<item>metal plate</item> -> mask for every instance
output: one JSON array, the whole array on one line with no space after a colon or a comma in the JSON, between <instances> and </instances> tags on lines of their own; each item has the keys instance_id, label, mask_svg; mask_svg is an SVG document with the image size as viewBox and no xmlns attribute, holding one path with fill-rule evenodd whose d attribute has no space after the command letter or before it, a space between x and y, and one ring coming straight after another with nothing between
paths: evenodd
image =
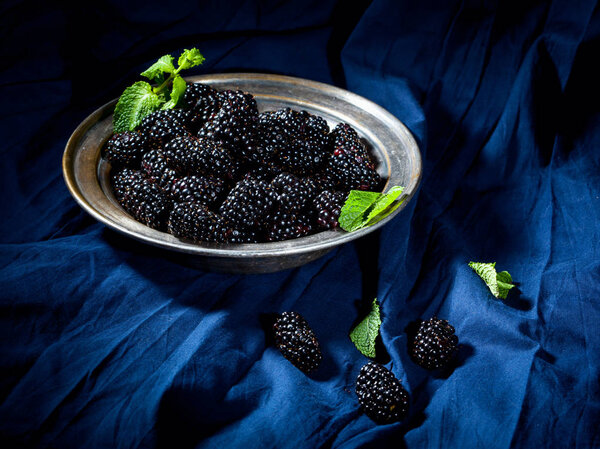
<instances>
[{"instance_id":1,"label":"metal plate","mask_svg":"<svg viewBox=\"0 0 600 449\"><path fill-rule=\"evenodd\" d=\"M117 231L143 242L177 252L199 266L211 270L241 273L271 272L298 266L318 258L337 246L365 235L384 225L404 208L417 189L421 176L421 156L416 142L405 126L385 109L362 97L334 86L298 78L267 74L234 73L230 74L207 75L185 78L189 82L202 82L219 89L237 89L252 93L256 99L260 111L289 107L304 110L324 117L331 127L340 122L351 124L369 145L377 161L377 170L386 181L385 190L395 185L404 185L404 203L393 213L373 226L350 233L339 230L332 230L297 239L280 242L249 244L218 244L212 243L196 244L184 242L169 234L152 229L134 220L119 206L109 187L108 175L111 167L100 156L101 148L112 133L112 114L116 99L101 107L84 120L73 133L66 146L63 158L63 175L69 190L80 206L96 219Z\"/></svg>"}]
</instances>

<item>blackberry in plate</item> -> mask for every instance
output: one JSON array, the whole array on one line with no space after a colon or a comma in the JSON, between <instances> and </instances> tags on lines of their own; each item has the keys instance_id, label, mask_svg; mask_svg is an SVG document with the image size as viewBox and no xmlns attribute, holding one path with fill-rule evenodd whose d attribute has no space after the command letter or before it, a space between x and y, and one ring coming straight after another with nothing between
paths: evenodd
<instances>
[{"instance_id":1,"label":"blackberry in plate","mask_svg":"<svg viewBox=\"0 0 600 449\"><path fill-rule=\"evenodd\" d=\"M315 194L314 188L304 180L288 173L281 173L275 177L271 183L281 209L292 211L298 211L306 208Z\"/></svg>"},{"instance_id":2,"label":"blackberry in plate","mask_svg":"<svg viewBox=\"0 0 600 449\"><path fill-rule=\"evenodd\" d=\"M331 229L337 227L339 224L338 219L342 208L348 196L347 192L338 192L325 190L318 195L314 200L314 208L316 212L316 222L321 229Z\"/></svg>"},{"instance_id":3,"label":"blackberry in plate","mask_svg":"<svg viewBox=\"0 0 600 449\"><path fill-rule=\"evenodd\" d=\"M272 188L265 182L252 179L246 179L238 182L230 192L221 206L219 210L223 217L237 227L245 228L258 229L264 227L264 219L269 213L273 207L274 203L274 194Z\"/></svg>"},{"instance_id":4,"label":"blackberry in plate","mask_svg":"<svg viewBox=\"0 0 600 449\"><path fill-rule=\"evenodd\" d=\"M135 174L130 171L126 171L116 176L115 181L115 191L118 191L117 198L123 208L138 221L150 227L160 230L164 230L166 226L166 220L169 214L172 204L161 188L147 178Z\"/></svg>"},{"instance_id":5,"label":"blackberry in plate","mask_svg":"<svg viewBox=\"0 0 600 449\"><path fill-rule=\"evenodd\" d=\"M276 345L281 352L283 356L299 369L305 373L309 373L318 368L322 360L322 355L319 343L313 331L303 317L296 312L283 312L276 321L273 326Z\"/></svg>"},{"instance_id":6,"label":"blackberry in plate","mask_svg":"<svg viewBox=\"0 0 600 449\"><path fill-rule=\"evenodd\" d=\"M148 178L167 191L170 190L171 187L176 178L179 177L179 173L169 166L167 159L162 151L158 150L151 150L142 157L141 167L147 176Z\"/></svg>"},{"instance_id":7,"label":"blackberry in plate","mask_svg":"<svg viewBox=\"0 0 600 449\"><path fill-rule=\"evenodd\" d=\"M200 83L193 83L187 85L183 98L183 102L192 114L192 118L190 124L191 130L197 130L205 123L213 118L218 111L221 105L218 92L208 85Z\"/></svg>"},{"instance_id":8,"label":"blackberry in plate","mask_svg":"<svg viewBox=\"0 0 600 449\"><path fill-rule=\"evenodd\" d=\"M409 336L409 352L411 357L414 362L425 369L432 370L447 366L457 352L458 346L458 338L455 334L455 329L445 320L437 319L435 316L428 320L420 322L415 334Z\"/></svg>"},{"instance_id":9,"label":"blackberry in plate","mask_svg":"<svg viewBox=\"0 0 600 449\"><path fill-rule=\"evenodd\" d=\"M250 145L255 136L258 119L258 111L256 102L253 96L241 91L226 90L219 93L218 99L220 106L219 110L212 117L200 130L198 135L202 137L211 137L217 140L221 140L235 149L243 148Z\"/></svg>"},{"instance_id":10,"label":"blackberry in plate","mask_svg":"<svg viewBox=\"0 0 600 449\"><path fill-rule=\"evenodd\" d=\"M163 148L165 144L176 137L188 134L189 132L184 123L181 122L182 118L177 114L187 114L187 112L179 110L160 110L150 114L143 119L139 129L148 136L149 142L152 148L157 149Z\"/></svg>"},{"instance_id":11,"label":"blackberry in plate","mask_svg":"<svg viewBox=\"0 0 600 449\"><path fill-rule=\"evenodd\" d=\"M225 184L224 180L210 176L185 176L177 179L173 182L169 193L173 201L181 203L186 202L198 202L210 206L218 202L225 190Z\"/></svg>"},{"instance_id":12,"label":"blackberry in plate","mask_svg":"<svg viewBox=\"0 0 600 449\"><path fill-rule=\"evenodd\" d=\"M195 202L177 203L173 208L168 221L168 229L170 233L176 237L197 242L213 242L222 241L225 228L221 219L217 214L209 210L207 206L203 204Z\"/></svg>"},{"instance_id":13,"label":"blackberry in plate","mask_svg":"<svg viewBox=\"0 0 600 449\"><path fill-rule=\"evenodd\" d=\"M148 138L139 131L127 131L111 136L104 147L103 156L106 159L114 166L119 167L137 167L143 154L144 154L148 146Z\"/></svg>"},{"instance_id":14,"label":"blackberry in plate","mask_svg":"<svg viewBox=\"0 0 600 449\"><path fill-rule=\"evenodd\" d=\"M267 237L268 241L282 241L302 237L308 235L313 231L313 227L310 214L306 213L294 213L293 211L277 210L274 214L269 216L267 220Z\"/></svg>"},{"instance_id":15,"label":"blackberry in plate","mask_svg":"<svg viewBox=\"0 0 600 449\"><path fill-rule=\"evenodd\" d=\"M121 170L115 171L111 171L111 180L114 194L119 202L129 191L133 185L140 182L144 176L141 171L127 168Z\"/></svg>"},{"instance_id":16,"label":"blackberry in plate","mask_svg":"<svg viewBox=\"0 0 600 449\"><path fill-rule=\"evenodd\" d=\"M356 381L355 391L358 397L359 404L366 415L371 419L377 423L382 424L390 423L402 419L408 410L409 404L409 399L408 394L400 382L391 371L387 370L383 365L370 361L362 367Z\"/></svg>"}]
</instances>

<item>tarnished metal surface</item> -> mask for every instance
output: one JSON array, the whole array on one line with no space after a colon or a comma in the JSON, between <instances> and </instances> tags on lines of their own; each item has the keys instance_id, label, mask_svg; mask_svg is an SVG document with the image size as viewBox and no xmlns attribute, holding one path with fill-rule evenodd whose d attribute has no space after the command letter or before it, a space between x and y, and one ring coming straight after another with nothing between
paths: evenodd
<instances>
[{"instance_id":1,"label":"tarnished metal surface","mask_svg":"<svg viewBox=\"0 0 600 449\"><path fill-rule=\"evenodd\" d=\"M241 273L271 272L298 266L318 258L337 246L365 235L384 225L404 208L417 189L421 176L421 156L416 142L405 126L387 111L369 100L337 87L298 78L267 74L234 73L191 77L186 81L207 83L218 89L239 89L253 94L261 111L287 107L302 109L325 118L332 127L339 122L350 123L370 145L378 163L377 171L387 180L385 190L395 185L404 185L404 203L393 213L373 226L350 233L339 230L332 230L297 239L281 242L250 244L196 244L184 242L169 234L152 229L136 221L121 208L113 196L108 181L110 165L100 158L100 150L112 132L112 113L116 100L101 107L83 121L68 140L63 157L63 172L66 184L79 205L98 220L117 231L146 243L182 253L182 257L199 266L211 270Z\"/></svg>"}]
</instances>

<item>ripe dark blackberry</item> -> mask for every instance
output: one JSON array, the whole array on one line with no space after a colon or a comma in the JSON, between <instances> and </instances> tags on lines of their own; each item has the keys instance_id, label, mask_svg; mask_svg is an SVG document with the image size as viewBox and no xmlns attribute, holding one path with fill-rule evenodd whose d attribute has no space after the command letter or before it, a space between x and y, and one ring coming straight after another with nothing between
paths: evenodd
<instances>
[{"instance_id":1,"label":"ripe dark blackberry","mask_svg":"<svg viewBox=\"0 0 600 449\"><path fill-rule=\"evenodd\" d=\"M144 176L141 171L127 168L120 170L111 170L111 182L113 187L113 191L117 200L119 201L127 194L132 185L142 181L141 180Z\"/></svg>"},{"instance_id":2,"label":"ripe dark blackberry","mask_svg":"<svg viewBox=\"0 0 600 449\"><path fill-rule=\"evenodd\" d=\"M303 372L308 373L318 368L322 360L322 355L319 343L313 331L303 317L296 312L283 312L273 325L276 346L278 347L284 357Z\"/></svg>"},{"instance_id":3,"label":"ripe dark blackberry","mask_svg":"<svg viewBox=\"0 0 600 449\"><path fill-rule=\"evenodd\" d=\"M226 90L219 93L218 99L220 106L218 112L199 130L198 135L202 137L211 137L217 140L222 140L234 150L247 147L251 144L255 137L258 120L258 111L256 101L252 95L241 91Z\"/></svg>"},{"instance_id":4,"label":"ripe dark blackberry","mask_svg":"<svg viewBox=\"0 0 600 449\"><path fill-rule=\"evenodd\" d=\"M315 195L315 192L310 184L303 179L295 176L289 173L284 172L276 176L271 183L271 185L276 194L277 200L281 209L292 211L298 211L306 208Z\"/></svg>"},{"instance_id":5,"label":"ripe dark blackberry","mask_svg":"<svg viewBox=\"0 0 600 449\"><path fill-rule=\"evenodd\" d=\"M118 176L115 183L115 191L119 191L116 195L119 202L124 209L138 221L150 227L160 230L164 230L166 226L166 221L172 206L171 202L160 187L150 180L142 176L136 175L130 172L125 172Z\"/></svg>"},{"instance_id":6,"label":"ripe dark blackberry","mask_svg":"<svg viewBox=\"0 0 600 449\"><path fill-rule=\"evenodd\" d=\"M361 190L376 190L380 187L381 179L375 168L375 164L370 156L366 147L360 140L355 130L346 124L338 124L332 132L329 138L332 148L332 152L329 158L327 166L328 172L333 179L337 182L340 189L347 191L352 189Z\"/></svg>"},{"instance_id":7,"label":"ripe dark blackberry","mask_svg":"<svg viewBox=\"0 0 600 449\"><path fill-rule=\"evenodd\" d=\"M400 420L408 412L409 400L408 394L400 382L391 371L387 370L383 365L370 361L362 367L356 381L355 391L358 397L359 404L366 415L375 422L381 424L389 423Z\"/></svg>"},{"instance_id":8,"label":"ripe dark blackberry","mask_svg":"<svg viewBox=\"0 0 600 449\"><path fill-rule=\"evenodd\" d=\"M337 227L339 224L338 219L342 208L346 200L348 195L346 192L332 191L325 190L316 197L313 202L316 215L316 222L321 229L331 229Z\"/></svg>"},{"instance_id":9,"label":"ripe dark blackberry","mask_svg":"<svg viewBox=\"0 0 600 449\"><path fill-rule=\"evenodd\" d=\"M168 221L168 229L170 233L176 237L197 242L216 242L220 240L220 236L219 232L222 228L221 218L215 213L209 210L207 206L196 202L176 203L170 214Z\"/></svg>"},{"instance_id":10,"label":"ripe dark blackberry","mask_svg":"<svg viewBox=\"0 0 600 449\"><path fill-rule=\"evenodd\" d=\"M219 143L209 138L199 138L192 136L182 136L174 139L167 144L164 149L165 156L170 166L183 174L193 175L196 174L214 175L220 177L231 179L237 175L239 168L239 163L233 159L229 152Z\"/></svg>"},{"instance_id":11,"label":"ripe dark blackberry","mask_svg":"<svg viewBox=\"0 0 600 449\"><path fill-rule=\"evenodd\" d=\"M143 119L139 128L141 132L147 135L152 148L157 149L163 148L165 144L176 137L189 134L189 130L186 128L185 123L181 121L187 112L182 110L160 110L150 114Z\"/></svg>"},{"instance_id":12,"label":"ripe dark blackberry","mask_svg":"<svg viewBox=\"0 0 600 449\"><path fill-rule=\"evenodd\" d=\"M151 150L142 157L141 166L142 170L145 172L146 176L166 191L170 190L176 178L180 176L178 172L169 166L167 159L161 150Z\"/></svg>"},{"instance_id":13,"label":"ripe dark blackberry","mask_svg":"<svg viewBox=\"0 0 600 449\"><path fill-rule=\"evenodd\" d=\"M147 150L148 142L147 136L138 131L126 131L111 136L104 147L103 156L106 159L115 167L137 167L143 154Z\"/></svg>"},{"instance_id":14,"label":"ripe dark blackberry","mask_svg":"<svg viewBox=\"0 0 600 449\"><path fill-rule=\"evenodd\" d=\"M186 108L192 113L193 117L191 121L191 128L197 130L205 123L213 118L221 106L218 93L215 89L205 84L199 83L187 84L183 98L183 102Z\"/></svg>"},{"instance_id":15,"label":"ripe dark blackberry","mask_svg":"<svg viewBox=\"0 0 600 449\"><path fill-rule=\"evenodd\" d=\"M176 179L171 186L170 195L173 201L180 203L187 202L198 202L209 206L213 205L219 201L225 190L225 183L222 179L211 176L199 176L186 176Z\"/></svg>"},{"instance_id":16,"label":"ripe dark blackberry","mask_svg":"<svg viewBox=\"0 0 600 449\"><path fill-rule=\"evenodd\" d=\"M329 128L325 120L320 117L312 115L305 111L298 111L288 108L262 113L259 119L259 137L264 146L274 155L277 162L283 169L298 175L305 175L314 173L322 167L327 157L326 149L327 145Z\"/></svg>"},{"instance_id":17,"label":"ripe dark blackberry","mask_svg":"<svg viewBox=\"0 0 600 449\"><path fill-rule=\"evenodd\" d=\"M263 181L259 181L252 179L245 179L238 182L230 192L221 206L219 210L222 216L230 222L236 227L240 228L258 229L264 227L264 219L269 213L273 207L274 203L274 194L270 185Z\"/></svg>"},{"instance_id":18,"label":"ripe dark blackberry","mask_svg":"<svg viewBox=\"0 0 600 449\"><path fill-rule=\"evenodd\" d=\"M409 352L414 362L425 369L432 370L446 366L456 354L458 347L458 337L454 334L455 330L447 321L438 319L435 316L426 321L421 321L415 335L409 335Z\"/></svg>"},{"instance_id":19,"label":"ripe dark blackberry","mask_svg":"<svg viewBox=\"0 0 600 449\"><path fill-rule=\"evenodd\" d=\"M311 234L313 230L311 215L307 212L297 212L282 210L278 210L267 218L268 223L266 232L267 240L272 242L292 239L302 237Z\"/></svg>"}]
</instances>

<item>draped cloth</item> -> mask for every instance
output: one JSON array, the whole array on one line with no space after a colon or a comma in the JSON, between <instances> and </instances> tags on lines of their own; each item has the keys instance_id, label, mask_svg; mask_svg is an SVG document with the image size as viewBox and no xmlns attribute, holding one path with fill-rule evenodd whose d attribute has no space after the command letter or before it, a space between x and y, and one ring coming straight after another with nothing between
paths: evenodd
<instances>
[{"instance_id":1,"label":"draped cloth","mask_svg":"<svg viewBox=\"0 0 600 449\"><path fill-rule=\"evenodd\" d=\"M0 437L5 447L92 448L249 448L472 447L500 448L561 447L588 448L600 446L600 107L600 13L595 2L356 1L250 1L211 2L103 1L72 4L6 1L0 7L2 37L0 72L1 123L0 342ZM61 158L68 136L89 113L115 97L158 57L196 46L206 57L205 64L187 74L240 71L278 73L331 83L373 100L405 123L419 143L424 163L421 187L405 209L379 231L299 268L263 275L216 274L180 263L177 256L133 241L108 229L79 209L62 180ZM377 425L360 412L354 390L356 375L367 360L351 343L348 333L375 296L381 305L382 323L377 358L400 379L411 397L407 418L391 425ZM301 312L318 336L324 355L321 367L309 377L286 361L271 342L267 316L287 310ZM452 369L429 372L412 363L407 350L407 324L436 315L454 325L461 346ZM493 262L511 274L517 286L505 301L496 299L467 264L471 261Z\"/></svg>"}]
</instances>

